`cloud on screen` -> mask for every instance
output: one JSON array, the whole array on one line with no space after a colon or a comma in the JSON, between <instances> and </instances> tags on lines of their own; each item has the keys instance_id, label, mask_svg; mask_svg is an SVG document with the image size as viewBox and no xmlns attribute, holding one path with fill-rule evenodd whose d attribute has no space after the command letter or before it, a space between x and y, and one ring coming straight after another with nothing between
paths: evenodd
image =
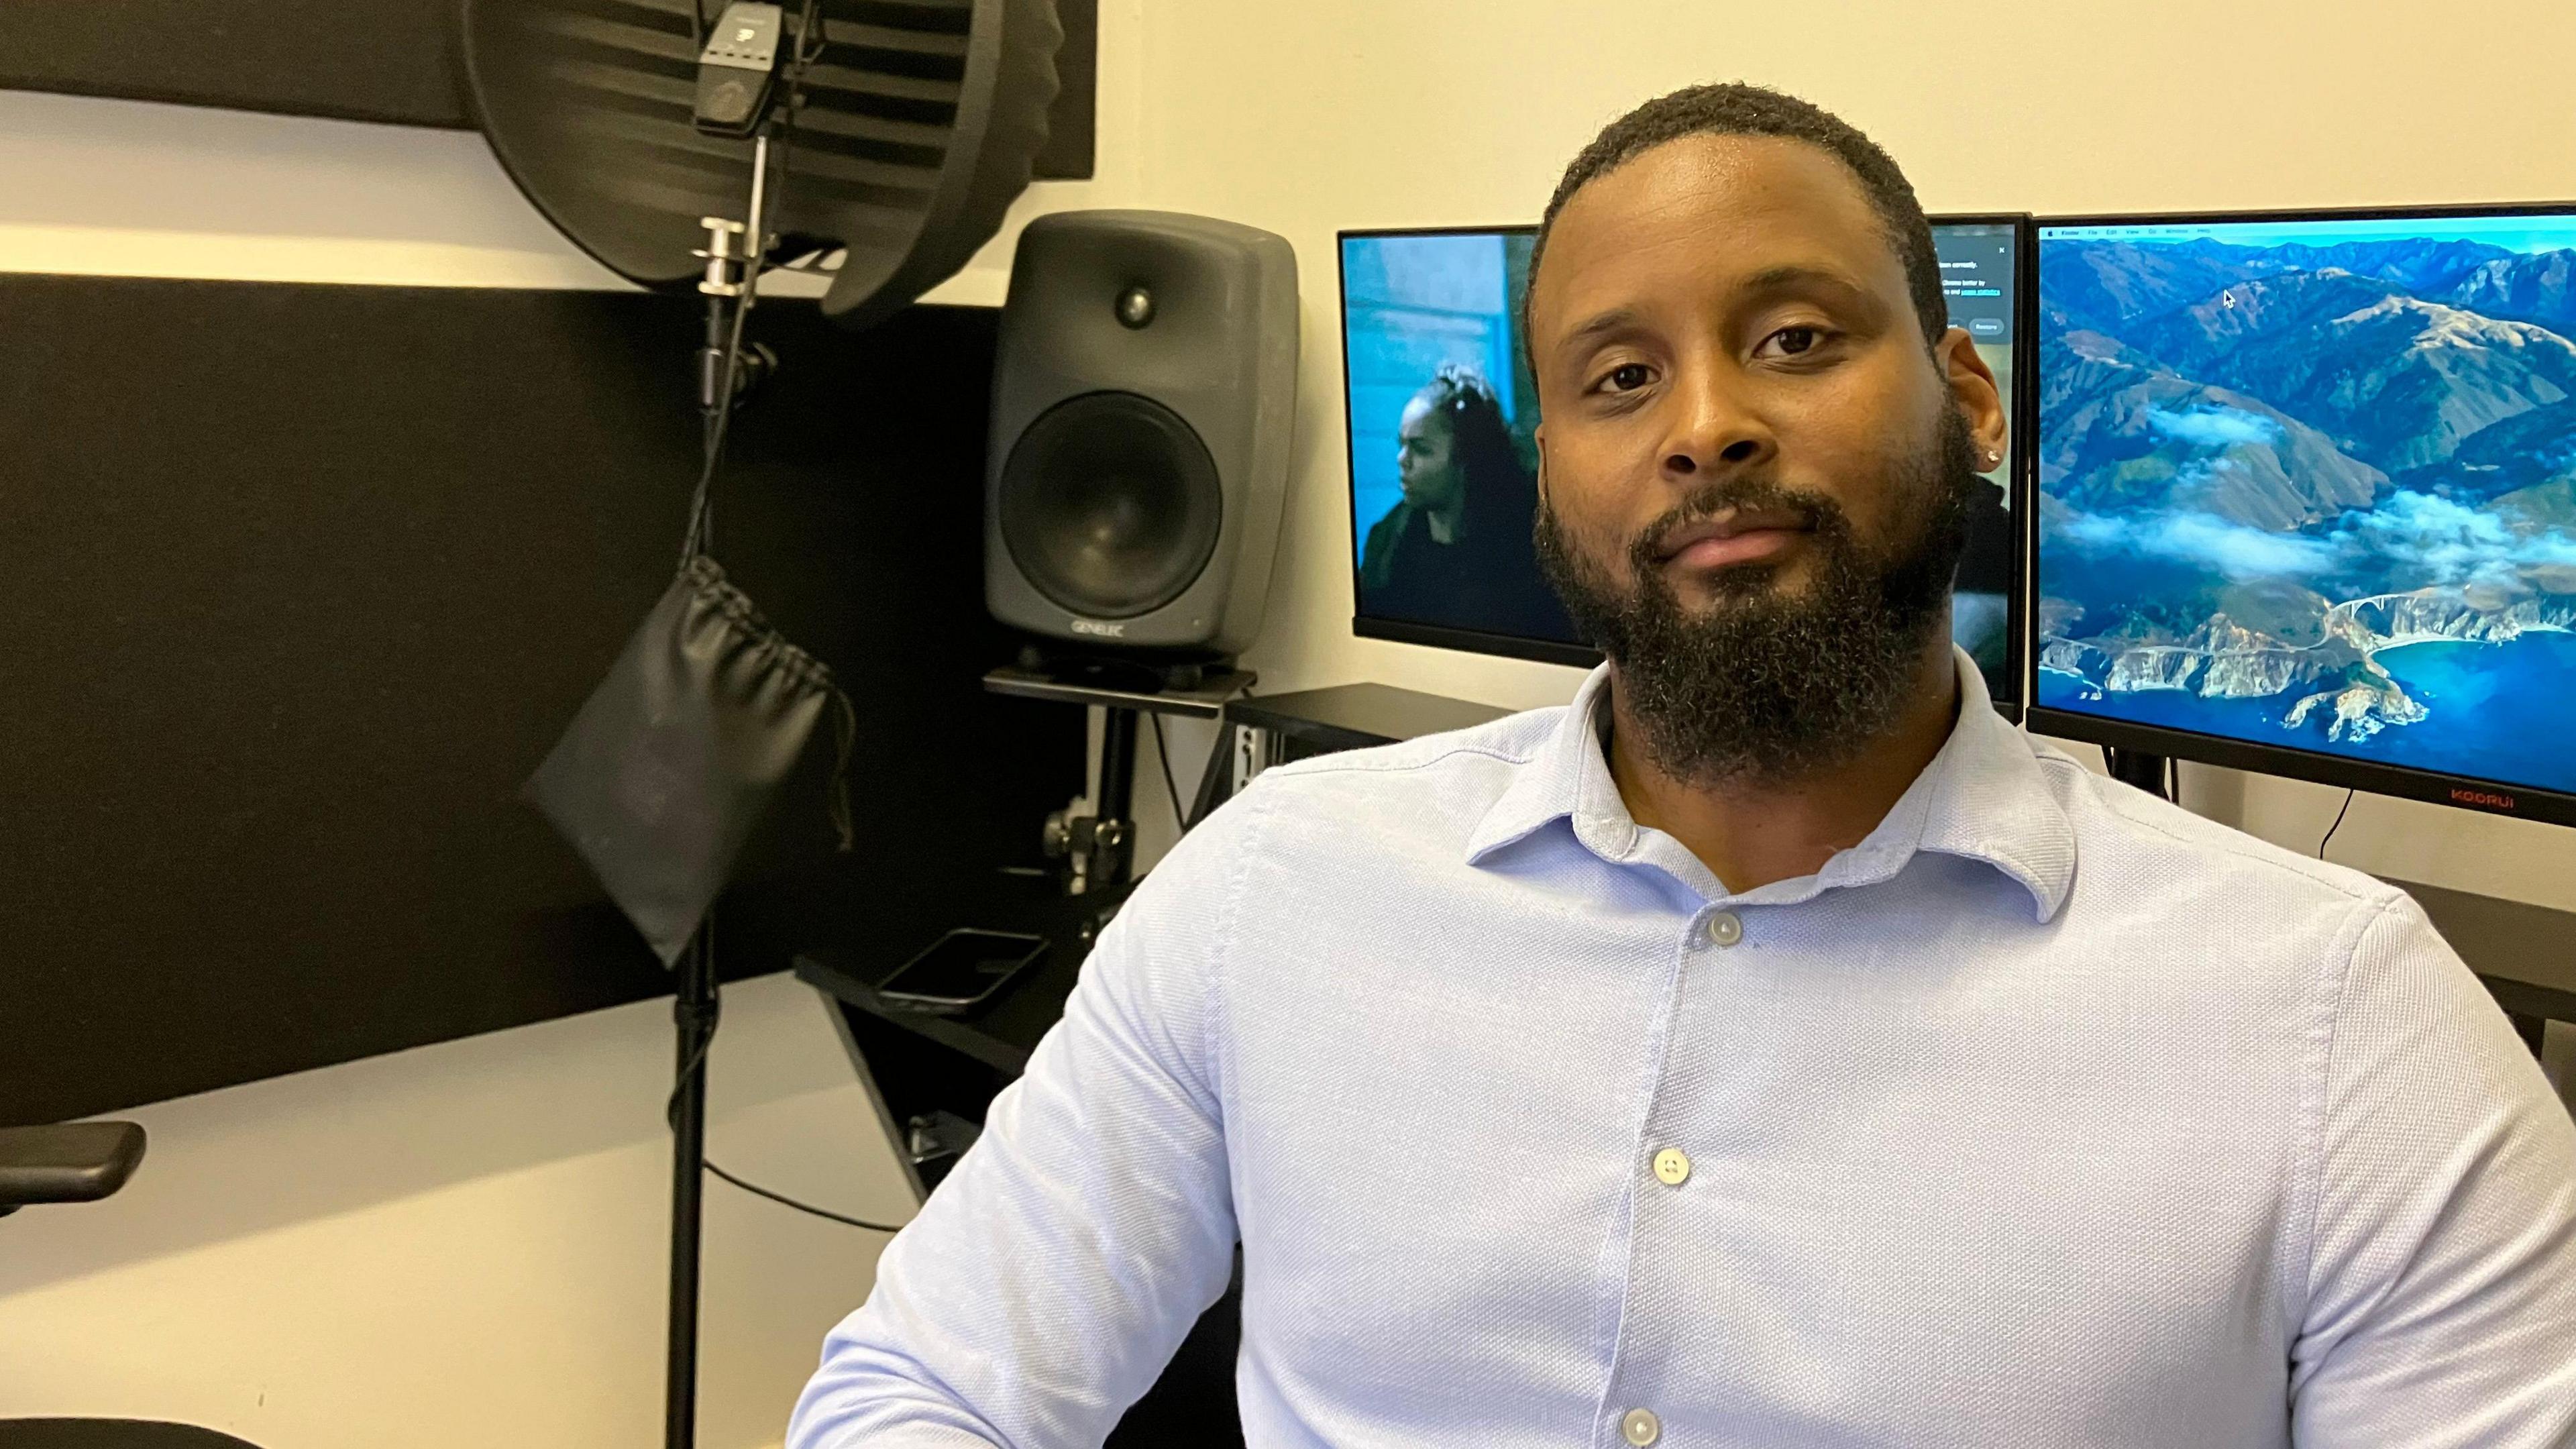
<instances>
[{"instance_id":1,"label":"cloud on screen","mask_svg":"<svg viewBox=\"0 0 2576 1449\"><path fill-rule=\"evenodd\" d=\"M2401 490L2366 513L2347 514L2329 537L2351 558L2399 566L2439 584L2511 584L2522 567L2576 564L2576 540L2557 530L2519 536L2496 514L2434 495Z\"/></svg>"},{"instance_id":2,"label":"cloud on screen","mask_svg":"<svg viewBox=\"0 0 2576 1449\"><path fill-rule=\"evenodd\" d=\"M2179 411L2150 407L2143 418L2149 429L2162 436L2197 447L2216 448L2275 442L2282 434L2275 421L2254 413L2226 407L2201 406Z\"/></svg>"},{"instance_id":3,"label":"cloud on screen","mask_svg":"<svg viewBox=\"0 0 2576 1449\"><path fill-rule=\"evenodd\" d=\"M2315 575L2333 567L2338 551L2324 540L2248 527L2201 511L2172 511L2138 516L2096 514L2072 516L2057 523L2052 532L2088 552L2122 552L2149 559L2193 567L2238 581L2270 577Z\"/></svg>"},{"instance_id":4,"label":"cloud on screen","mask_svg":"<svg viewBox=\"0 0 2576 1449\"><path fill-rule=\"evenodd\" d=\"M2087 554L2117 553L2183 566L2238 582L2260 579L2389 578L2408 586L2513 585L2523 569L2545 565L2576 566L2576 538L2558 530L2519 535L2494 513L2430 494L2401 490L2369 510L2346 513L2323 537L2249 527L2200 510L2176 509L2136 515L2074 514L2053 519L2049 534Z\"/></svg>"}]
</instances>

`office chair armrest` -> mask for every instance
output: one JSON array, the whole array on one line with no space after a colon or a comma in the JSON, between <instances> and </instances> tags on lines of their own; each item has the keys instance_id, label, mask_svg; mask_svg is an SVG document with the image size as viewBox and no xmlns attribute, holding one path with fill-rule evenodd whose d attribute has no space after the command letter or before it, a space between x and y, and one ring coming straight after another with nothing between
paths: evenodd
<instances>
[{"instance_id":1,"label":"office chair armrest","mask_svg":"<svg viewBox=\"0 0 2576 1449\"><path fill-rule=\"evenodd\" d=\"M115 1193L129 1180L144 1154L146 1139L143 1128L129 1121L0 1128L0 1215L26 1205L94 1201Z\"/></svg>"}]
</instances>

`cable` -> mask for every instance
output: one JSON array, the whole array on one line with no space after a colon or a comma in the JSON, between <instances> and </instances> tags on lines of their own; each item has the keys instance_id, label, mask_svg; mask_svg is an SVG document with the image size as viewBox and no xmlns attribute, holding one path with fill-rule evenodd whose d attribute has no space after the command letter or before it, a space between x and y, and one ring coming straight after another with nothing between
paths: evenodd
<instances>
[{"instance_id":1,"label":"cable","mask_svg":"<svg viewBox=\"0 0 2576 1449\"><path fill-rule=\"evenodd\" d=\"M902 1226L877 1223L845 1215L804 1202L739 1178L718 1165L710 1158L702 1159L706 1171L741 1190L808 1214L860 1229L890 1234L902 1231Z\"/></svg>"},{"instance_id":2,"label":"cable","mask_svg":"<svg viewBox=\"0 0 2576 1449\"><path fill-rule=\"evenodd\" d=\"M704 1170L741 1190L818 1217L857 1228L886 1233L900 1232L901 1225L887 1225L849 1216L808 1203L751 1182L724 1169L702 1152L701 1159ZM714 987L712 1001L702 1030L693 1044L690 1057L676 1075L674 1088L666 1103L666 1124L676 1133L680 1097L686 1083L706 1067L721 1010L721 984ZM693 952L712 949L713 926L711 920L706 929L692 940L687 949Z\"/></svg>"},{"instance_id":3,"label":"cable","mask_svg":"<svg viewBox=\"0 0 2576 1449\"><path fill-rule=\"evenodd\" d=\"M2317 851L2317 857L2322 860L2326 858L2326 848L2343 822L2356 792L2348 788L2346 798L2332 825L2321 839Z\"/></svg>"},{"instance_id":4,"label":"cable","mask_svg":"<svg viewBox=\"0 0 2576 1449\"><path fill-rule=\"evenodd\" d=\"M1160 715L1148 712L1147 716L1156 739L1158 760L1171 804L1177 830L1185 834L1193 823L1188 812L1181 803L1168 755L1168 746Z\"/></svg>"}]
</instances>

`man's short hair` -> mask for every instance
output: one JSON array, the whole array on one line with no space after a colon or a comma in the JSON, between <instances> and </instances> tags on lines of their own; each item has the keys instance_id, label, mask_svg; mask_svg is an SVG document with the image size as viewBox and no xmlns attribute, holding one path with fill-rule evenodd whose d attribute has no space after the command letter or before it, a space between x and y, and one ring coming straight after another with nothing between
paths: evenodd
<instances>
[{"instance_id":1,"label":"man's short hair","mask_svg":"<svg viewBox=\"0 0 2576 1449\"><path fill-rule=\"evenodd\" d=\"M1533 294L1548 238L1563 207L1586 185L1658 145L1695 135L1779 137L1816 146L1840 160L1859 182L1904 269L1926 345L1937 344L1948 328L1948 313L1929 224L1909 182L1891 157L1857 128L1810 102L1759 86L1727 82L1690 87L1647 101L1610 124L1570 163L1547 206L1531 251L1529 291ZM1521 320L1525 346L1529 346L1529 300L1524 295Z\"/></svg>"}]
</instances>

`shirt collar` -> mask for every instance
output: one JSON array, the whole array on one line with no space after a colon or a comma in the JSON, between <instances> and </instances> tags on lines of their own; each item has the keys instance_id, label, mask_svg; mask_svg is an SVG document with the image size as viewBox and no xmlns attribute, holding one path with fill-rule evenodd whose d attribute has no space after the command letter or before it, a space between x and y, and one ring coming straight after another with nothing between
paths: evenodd
<instances>
[{"instance_id":1,"label":"shirt collar","mask_svg":"<svg viewBox=\"0 0 2576 1449\"><path fill-rule=\"evenodd\" d=\"M1789 881L1759 891L1762 898L1804 899L1827 887L1867 885L1893 877L1920 850L1985 862L2026 888L2041 922L2054 918L2071 888L2075 862L2074 829L2027 741L1993 709L1980 672L1964 651L1954 651L1961 700L1958 720L1944 745L1874 831L1859 845L1838 854L1799 890ZM1643 832L1628 812L1607 767L1602 727L1608 692L1608 665L1588 675L1557 726L1479 822L1468 841L1467 860L1473 865L1563 819L1581 845L1607 861L1624 864L1637 857Z\"/></svg>"}]
</instances>

